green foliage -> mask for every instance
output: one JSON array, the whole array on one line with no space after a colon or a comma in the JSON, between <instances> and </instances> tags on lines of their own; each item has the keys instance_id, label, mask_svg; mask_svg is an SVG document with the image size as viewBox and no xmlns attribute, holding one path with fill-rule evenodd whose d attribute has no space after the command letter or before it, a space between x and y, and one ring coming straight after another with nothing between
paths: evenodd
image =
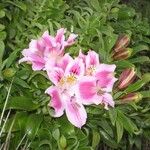
<instances>
[{"instance_id":1,"label":"green foliage","mask_svg":"<svg viewBox=\"0 0 150 150\"><path fill-rule=\"evenodd\" d=\"M149 82L149 75L142 72L142 63L149 63L149 58L144 52L149 52L150 37L150 30L148 20L144 18L131 7L119 3L118 0L57 0L29 0L25 1L11 0L1 0L0 13L0 91L0 111L2 112L12 78L13 82L7 105L5 109L5 115L0 128L4 127L0 141L2 146L9 145L12 150L18 148L31 149L69 150L88 150L97 149L105 144L113 149L128 149L135 146L140 147L137 143L141 140L141 136L149 137L150 133L150 116L149 87L144 86ZM100 54L100 60L104 63L113 63L117 65L117 77L124 68L133 66L137 67L139 79L123 91L113 93L116 101L116 107L106 111L99 106L91 106L86 108L88 115L88 123L81 129L77 129L68 122L65 116L55 119L50 116L52 110L47 106L50 98L44 94L44 90L50 86L45 74L39 71L33 73L30 66L25 64L17 64L23 48L27 48L30 40L34 38L38 38L45 30L49 30L52 35L57 28L64 27L73 32L79 34L78 41L73 47L67 49L73 56L78 54L80 48L85 52L89 49L93 49ZM131 41L129 46L134 50L129 60L113 61L111 55L113 47L120 33L125 33L131 35ZM121 105L117 103L122 95L139 90L141 90L144 99L137 104L134 103ZM7 134L10 139L6 141ZM9 109L12 112L9 114ZM11 134L9 134L9 129Z\"/></svg>"}]
</instances>

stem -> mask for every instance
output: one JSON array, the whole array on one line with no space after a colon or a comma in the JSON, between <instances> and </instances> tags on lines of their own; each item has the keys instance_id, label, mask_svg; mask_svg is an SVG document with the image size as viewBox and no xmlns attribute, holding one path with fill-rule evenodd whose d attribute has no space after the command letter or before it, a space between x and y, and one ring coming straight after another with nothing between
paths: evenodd
<instances>
[{"instance_id":1,"label":"stem","mask_svg":"<svg viewBox=\"0 0 150 150\"><path fill-rule=\"evenodd\" d=\"M0 132L0 137L1 137L3 130L7 121L11 111L10 109L7 115L4 123Z\"/></svg>"},{"instance_id":2,"label":"stem","mask_svg":"<svg viewBox=\"0 0 150 150\"><path fill-rule=\"evenodd\" d=\"M26 136L26 134L25 134L20 141L16 149L17 150L18 150L18 149L25 138Z\"/></svg>"},{"instance_id":3,"label":"stem","mask_svg":"<svg viewBox=\"0 0 150 150\"><path fill-rule=\"evenodd\" d=\"M16 119L15 117L13 120L13 122L12 122L7 135L4 147L4 150L8 149L10 148L7 148L10 138L12 128L13 128L14 123Z\"/></svg>"},{"instance_id":4,"label":"stem","mask_svg":"<svg viewBox=\"0 0 150 150\"><path fill-rule=\"evenodd\" d=\"M4 105L1 116L0 121L0 127L2 122L3 117L6 107L9 97L12 85L14 77L11 82L10 87L9 87L6 99Z\"/></svg>"}]
</instances>

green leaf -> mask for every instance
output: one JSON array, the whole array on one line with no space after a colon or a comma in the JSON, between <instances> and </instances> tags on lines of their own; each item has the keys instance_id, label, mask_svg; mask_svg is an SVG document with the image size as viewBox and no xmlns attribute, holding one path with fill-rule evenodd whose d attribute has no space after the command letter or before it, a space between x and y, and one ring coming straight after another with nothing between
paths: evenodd
<instances>
[{"instance_id":1,"label":"green leaf","mask_svg":"<svg viewBox=\"0 0 150 150\"><path fill-rule=\"evenodd\" d=\"M73 135L75 132L74 126L71 124L70 123L66 117L65 115L63 116L60 118L59 118L58 122L60 126L60 129L61 133L67 136L69 135Z\"/></svg>"},{"instance_id":2,"label":"green leaf","mask_svg":"<svg viewBox=\"0 0 150 150\"><path fill-rule=\"evenodd\" d=\"M134 67L134 65L130 62L127 60L119 60L121 61L116 61L112 63L117 64L115 65L119 68L123 68Z\"/></svg>"},{"instance_id":3,"label":"green leaf","mask_svg":"<svg viewBox=\"0 0 150 150\"><path fill-rule=\"evenodd\" d=\"M23 80L17 77L14 78L14 83L24 88L26 88L30 89L30 86Z\"/></svg>"},{"instance_id":4,"label":"green leaf","mask_svg":"<svg viewBox=\"0 0 150 150\"><path fill-rule=\"evenodd\" d=\"M15 120L14 124L12 130L12 131L16 131L20 130L24 132L25 131L26 121L27 123L28 114L25 112L18 112L6 122L5 131L6 132L8 132L10 127L13 120L14 118Z\"/></svg>"},{"instance_id":5,"label":"green leaf","mask_svg":"<svg viewBox=\"0 0 150 150\"><path fill-rule=\"evenodd\" d=\"M128 87L124 92L127 93L133 92L138 90L144 86L144 85L150 81L150 74L148 73L147 73L143 75L141 80L139 80L133 84L132 84L129 86Z\"/></svg>"},{"instance_id":6,"label":"green leaf","mask_svg":"<svg viewBox=\"0 0 150 150\"><path fill-rule=\"evenodd\" d=\"M52 133L53 136L56 141L58 141L60 137L60 133L59 129L55 129Z\"/></svg>"},{"instance_id":7,"label":"green leaf","mask_svg":"<svg viewBox=\"0 0 150 150\"><path fill-rule=\"evenodd\" d=\"M142 98L149 98L150 96L150 91L149 90L147 91L140 91L140 94L142 94Z\"/></svg>"},{"instance_id":8,"label":"green leaf","mask_svg":"<svg viewBox=\"0 0 150 150\"><path fill-rule=\"evenodd\" d=\"M134 55L139 52L145 50L150 50L148 46L149 45L146 45L140 44L136 46L131 48L133 49L132 55Z\"/></svg>"},{"instance_id":9,"label":"green leaf","mask_svg":"<svg viewBox=\"0 0 150 150\"><path fill-rule=\"evenodd\" d=\"M100 135L97 131L93 130L93 132L92 145L93 149L97 149L96 148L98 145L100 141Z\"/></svg>"},{"instance_id":10,"label":"green leaf","mask_svg":"<svg viewBox=\"0 0 150 150\"><path fill-rule=\"evenodd\" d=\"M0 41L0 67L2 64L2 60L4 52L5 46L3 41Z\"/></svg>"},{"instance_id":11,"label":"green leaf","mask_svg":"<svg viewBox=\"0 0 150 150\"><path fill-rule=\"evenodd\" d=\"M108 53L109 56L110 54L109 53L114 45L118 37L116 34L112 34L111 36L107 36L104 38L105 48L105 49Z\"/></svg>"},{"instance_id":12,"label":"green leaf","mask_svg":"<svg viewBox=\"0 0 150 150\"><path fill-rule=\"evenodd\" d=\"M31 114L33 115L30 115L27 121L26 130L26 134L27 134L29 139L31 139L31 140L35 138L36 135L43 120L43 116L41 115L35 114Z\"/></svg>"},{"instance_id":13,"label":"green leaf","mask_svg":"<svg viewBox=\"0 0 150 150\"><path fill-rule=\"evenodd\" d=\"M17 57L17 54L18 50L14 50L16 51L12 52L6 60L7 60L6 64L6 68L9 68Z\"/></svg>"},{"instance_id":14,"label":"green leaf","mask_svg":"<svg viewBox=\"0 0 150 150\"><path fill-rule=\"evenodd\" d=\"M96 11L100 11L101 10L100 5L98 0L91 0L90 3L92 6Z\"/></svg>"},{"instance_id":15,"label":"green leaf","mask_svg":"<svg viewBox=\"0 0 150 150\"><path fill-rule=\"evenodd\" d=\"M0 24L0 31L4 30L5 28L6 27L2 24Z\"/></svg>"},{"instance_id":16,"label":"green leaf","mask_svg":"<svg viewBox=\"0 0 150 150\"><path fill-rule=\"evenodd\" d=\"M108 112L109 113L109 117L113 126L114 126L116 121L117 115L117 113L115 109L114 108L110 108Z\"/></svg>"},{"instance_id":17,"label":"green leaf","mask_svg":"<svg viewBox=\"0 0 150 150\"><path fill-rule=\"evenodd\" d=\"M0 18L3 18L5 16L5 12L2 10L0 10Z\"/></svg>"},{"instance_id":18,"label":"green leaf","mask_svg":"<svg viewBox=\"0 0 150 150\"><path fill-rule=\"evenodd\" d=\"M104 119L101 120L101 122L100 120L98 125L102 127L105 131L106 132L108 132L106 133L110 135L108 136L114 137L113 131L111 126L110 126L109 122Z\"/></svg>"},{"instance_id":19,"label":"green leaf","mask_svg":"<svg viewBox=\"0 0 150 150\"><path fill-rule=\"evenodd\" d=\"M122 111L118 110L117 109L117 113L118 117L117 117L120 121L121 122L122 122L124 129L130 133L131 134L137 131L138 130L136 125L131 121L131 119L125 116Z\"/></svg>"},{"instance_id":20,"label":"green leaf","mask_svg":"<svg viewBox=\"0 0 150 150\"><path fill-rule=\"evenodd\" d=\"M25 10L27 9L25 3L18 1L13 2L13 1L6 0L5 2L6 2L15 6L23 10L23 11L27 11Z\"/></svg>"},{"instance_id":21,"label":"green leaf","mask_svg":"<svg viewBox=\"0 0 150 150\"><path fill-rule=\"evenodd\" d=\"M142 64L146 62L150 62L150 60L148 56L142 56L140 57L134 58L129 60L129 62L133 63L137 63Z\"/></svg>"},{"instance_id":22,"label":"green leaf","mask_svg":"<svg viewBox=\"0 0 150 150\"><path fill-rule=\"evenodd\" d=\"M105 143L111 147L117 149L118 145L116 142L115 140L114 142L114 139L110 137L107 133L101 130L100 129L100 134Z\"/></svg>"},{"instance_id":23,"label":"green leaf","mask_svg":"<svg viewBox=\"0 0 150 150\"><path fill-rule=\"evenodd\" d=\"M28 98L23 96L19 96L17 97L13 97L9 99L11 100L8 101L6 109L10 109L23 110L30 111L35 110L41 105L33 103L31 98ZM3 106L3 105L1 105L0 107L2 110Z\"/></svg>"},{"instance_id":24,"label":"green leaf","mask_svg":"<svg viewBox=\"0 0 150 150\"><path fill-rule=\"evenodd\" d=\"M123 125L122 121L119 120L119 118L117 118L116 124L117 138L117 140L118 144L122 138L123 134Z\"/></svg>"}]
</instances>

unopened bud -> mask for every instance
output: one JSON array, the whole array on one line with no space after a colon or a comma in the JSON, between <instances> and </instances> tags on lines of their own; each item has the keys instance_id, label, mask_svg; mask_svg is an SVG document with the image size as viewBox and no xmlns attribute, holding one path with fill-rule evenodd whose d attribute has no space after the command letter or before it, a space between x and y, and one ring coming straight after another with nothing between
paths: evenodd
<instances>
[{"instance_id":1,"label":"unopened bud","mask_svg":"<svg viewBox=\"0 0 150 150\"><path fill-rule=\"evenodd\" d=\"M136 74L135 69L133 66L132 68L128 68L123 71L120 76L118 80L118 89L124 89L125 88L133 82L136 77Z\"/></svg>"},{"instance_id":2,"label":"unopened bud","mask_svg":"<svg viewBox=\"0 0 150 150\"><path fill-rule=\"evenodd\" d=\"M130 57L132 52L132 49L130 48L123 48L121 51L117 52L114 53L112 57L113 57L113 60L124 60Z\"/></svg>"},{"instance_id":3,"label":"unopened bud","mask_svg":"<svg viewBox=\"0 0 150 150\"><path fill-rule=\"evenodd\" d=\"M122 48L126 48L129 44L130 43L130 39L129 35L120 35L114 47L114 51L117 52L119 52Z\"/></svg>"},{"instance_id":4,"label":"unopened bud","mask_svg":"<svg viewBox=\"0 0 150 150\"><path fill-rule=\"evenodd\" d=\"M122 104L123 103L128 103L133 102L137 103L138 102L142 99L142 95L141 94L137 92L138 93L130 93L120 98Z\"/></svg>"},{"instance_id":5,"label":"unopened bud","mask_svg":"<svg viewBox=\"0 0 150 150\"><path fill-rule=\"evenodd\" d=\"M62 149L66 148L67 144L66 138L62 135L59 140L59 141L61 148L64 148Z\"/></svg>"},{"instance_id":6,"label":"unopened bud","mask_svg":"<svg viewBox=\"0 0 150 150\"><path fill-rule=\"evenodd\" d=\"M2 72L2 73L5 79L6 78L10 78L14 76L16 72L13 68L8 68L6 69Z\"/></svg>"}]
</instances>

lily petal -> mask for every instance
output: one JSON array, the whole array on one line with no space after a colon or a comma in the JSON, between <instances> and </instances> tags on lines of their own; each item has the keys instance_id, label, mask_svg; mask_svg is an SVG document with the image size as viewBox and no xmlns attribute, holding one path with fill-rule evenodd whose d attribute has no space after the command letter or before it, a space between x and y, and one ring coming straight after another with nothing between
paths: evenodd
<instances>
[{"instance_id":1,"label":"lily petal","mask_svg":"<svg viewBox=\"0 0 150 150\"><path fill-rule=\"evenodd\" d=\"M113 99L112 95L108 93L105 93L101 96L103 97L102 104L104 104L104 108L107 110L108 110L108 106L114 107L115 103L113 100Z\"/></svg>"},{"instance_id":2,"label":"lily petal","mask_svg":"<svg viewBox=\"0 0 150 150\"><path fill-rule=\"evenodd\" d=\"M65 35L64 37L65 32L66 32L64 28L60 28L58 31L57 29L57 33L55 37L56 42L61 43L65 41Z\"/></svg>"},{"instance_id":3,"label":"lily petal","mask_svg":"<svg viewBox=\"0 0 150 150\"><path fill-rule=\"evenodd\" d=\"M72 61L73 61L72 57L68 54L70 53L67 53L58 61L57 66L63 69L64 70L65 70L68 64Z\"/></svg>"},{"instance_id":4,"label":"lily petal","mask_svg":"<svg viewBox=\"0 0 150 150\"><path fill-rule=\"evenodd\" d=\"M55 111L53 116L55 117L59 117L63 115L64 111L64 105L63 105L59 91L57 88L57 87L52 86L50 87L44 92L50 95L51 96L51 100L49 104L49 106L54 108Z\"/></svg>"},{"instance_id":5,"label":"lily petal","mask_svg":"<svg viewBox=\"0 0 150 150\"><path fill-rule=\"evenodd\" d=\"M80 98L80 102L81 100L83 104L87 105L101 103L97 101L99 101L99 100L97 96L96 89L96 79L94 77L90 77L84 76L81 80L80 78L78 85L76 89L76 94L78 98L79 100Z\"/></svg>"},{"instance_id":6,"label":"lily petal","mask_svg":"<svg viewBox=\"0 0 150 150\"><path fill-rule=\"evenodd\" d=\"M84 107L81 103L77 103L74 99L75 98L71 98L71 100L66 101L66 104L65 109L68 120L75 126L79 128L80 128L86 123L87 115L86 111Z\"/></svg>"},{"instance_id":7,"label":"lily petal","mask_svg":"<svg viewBox=\"0 0 150 150\"><path fill-rule=\"evenodd\" d=\"M85 69L83 61L80 59L76 59L72 61L67 65L65 72L65 75L72 75L72 74L76 76L76 77L80 77L84 75L85 71Z\"/></svg>"},{"instance_id":8,"label":"lily petal","mask_svg":"<svg viewBox=\"0 0 150 150\"><path fill-rule=\"evenodd\" d=\"M98 66L99 64L99 56L95 51L91 51L91 49L88 53L88 55L86 57L86 68L89 68L91 66Z\"/></svg>"},{"instance_id":9,"label":"lily petal","mask_svg":"<svg viewBox=\"0 0 150 150\"><path fill-rule=\"evenodd\" d=\"M65 46L70 46L75 43L75 39L76 39L78 35L76 34L72 34L74 33L70 34L66 42L67 45Z\"/></svg>"},{"instance_id":10,"label":"lily petal","mask_svg":"<svg viewBox=\"0 0 150 150\"><path fill-rule=\"evenodd\" d=\"M51 81L56 85L57 85L59 81L63 78L64 74L64 72L61 68L55 67L54 67L52 71L47 71L48 76Z\"/></svg>"}]
</instances>

